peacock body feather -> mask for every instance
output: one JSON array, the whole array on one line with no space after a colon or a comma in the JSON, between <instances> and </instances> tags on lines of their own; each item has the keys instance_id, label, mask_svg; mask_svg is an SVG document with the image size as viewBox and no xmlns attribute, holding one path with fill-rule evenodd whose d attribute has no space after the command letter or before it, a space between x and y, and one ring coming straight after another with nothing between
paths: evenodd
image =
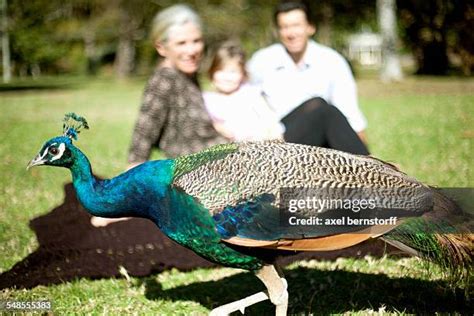
<instances>
[{"instance_id":1,"label":"peacock body feather","mask_svg":"<svg viewBox=\"0 0 474 316\"><path fill-rule=\"evenodd\" d=\"M438 211L449 224L451 215L455 215L455 205L445 201L442 210L432 203L437 194L433 189L399 171L393 166L373 158L348 154L328 149L273 141L218 145L204 151L172 160L148 161L112 179L100 180L93 176L89 160L71 141L78 134L65 127L65 135L47 141L30 165L49 165L65 167L71 170L74 185L80 202L93 215L104 217L138 216L150 219L171 239L211 261L227 266L255 270L260 269L266 262L263 248L270 251L285 250L331 250L351 246L369 238L383 235L394 243L401 243L419 254L438 259L459 272L459 264L470 264L472 256L472 239L461 237L462 243L451 239L442 239L438 233L420 230L416 223L432 227L429 221L437 217L424 216ZM355 228L342 225L337 231L327 231L324 226L289 226L280 225L281 188L315 188L331 190L338 189L344 195L354 189L367 189L378 197L404 200L409 197L413 207L403 214L405 220L395 225L383 227L369 226L353 234ZM307 210L305 216L323 217L333 210L328 209ZM453 253L452 249L457 249L455 258L448 259Z\"/></svg>"},{"instance_id":2,"label":"peacock body feather","mask_svg":"<svg viewBox=\"0 0 474 316\"><path fill-rule=\"evenodd\" d=\"M220 242L221 237L215 229L215 225L212 218L207 210L191 196L183 192L180 188L171 185L177 173L186 171L193 163L200 164L204 155L195 159L190 157L180 165L172 160L150 161L140 165L112 179L99 180L93 176L89 160L80 150L70 145L73 161L70 167L73 180L73 184L80 202L92 215L103 217L118 217L131 216L147 218L153 221L168 237L211 261L228 266L254 270L260 268L263 262L256 257L242 254ZM211 152L206 158L209 159L214 157ZM64 137L58 139L68 142ZM52 143L58 142L57 137Z\"/></svg>"}]
</instances>

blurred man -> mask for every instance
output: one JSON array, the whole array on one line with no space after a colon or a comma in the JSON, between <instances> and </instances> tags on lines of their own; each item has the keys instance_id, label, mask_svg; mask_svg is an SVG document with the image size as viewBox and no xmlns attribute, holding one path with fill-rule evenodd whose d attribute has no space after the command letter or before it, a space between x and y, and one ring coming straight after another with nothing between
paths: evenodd
<instances>
[{"instance_id":1,"label":"blurred man","mask_svg":"<svg viewBox=\"0 0 474 316\"><path fill-rule=\"evenodd\" d=\"M280 42L258 51L254 54L247 65L251 80L260 86L269 104L281 119L287 129L285 140L290 141L334 148L360 154L368 154L367 149L361 139L365 141L366 120L358 105L356 84L350 68L346 60L337 52L310 39L315 33L315 26L310 22L308 8L301 2L282 2L275 10L274 19L278 32ZM355 140L352 136L355 131L359 137Z\"/></svg>"}]
</instances>

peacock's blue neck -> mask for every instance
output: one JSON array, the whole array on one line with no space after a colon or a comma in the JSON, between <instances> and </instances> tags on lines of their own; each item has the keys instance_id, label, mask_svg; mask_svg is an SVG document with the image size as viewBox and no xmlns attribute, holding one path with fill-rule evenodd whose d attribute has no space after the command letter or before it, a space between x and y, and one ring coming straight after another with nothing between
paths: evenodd
<instances>
[{"instance_id":1,"label":"peacock's blue neck","mask_svg":"<svg viewBox=\"0 0 474 316\"><path fill-rule=\"evenodd\" d=\"M81 151L76 148L74 148L73 152L74 158L72 166L70 168L72 174L73 182L74 186L82 186L92 188L97 179L93 176L91 167L90 163L88 159Z\"/></svg>"},{"instance_id":2,"label":"peacock's blue neck","mask_svg":"<svg viewBox=\"0 0 474 316\"><path fill-rule=\"evenodd\" d=\"M73 182L78 198L83 206L93 215L103 217L124 217L129 216L150 218L150 205L156 205L157 199L164 195L164 190L171 180L172 161L159 161L147 163L140 166L111 179L104 180L100 180L94 177L89 160L79 149L73 148L74 161L70 169L72 174ZM149 203L152 199L155 203Z\"/></svg>"}]
</instances>

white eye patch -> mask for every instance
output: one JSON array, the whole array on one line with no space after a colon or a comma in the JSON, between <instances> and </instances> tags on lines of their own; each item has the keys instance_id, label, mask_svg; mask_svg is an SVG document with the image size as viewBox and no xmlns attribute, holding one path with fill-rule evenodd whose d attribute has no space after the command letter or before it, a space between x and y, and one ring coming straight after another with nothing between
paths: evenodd
<instances>
[{"instance_id":1,"label":"white eye patch","mask_svg":"<svg viewBox=\"0 0 474 316\"><path fill-rule=\"evenodd\" d=\"M61 158L65 150L65 144L63 143L61 143L58 148L59 150L58 154L53 157L50 161L54 161Z\"/></svg>"},{"instance_id":2,"label":"white eye patch","mask_svg":"<svg viewBox=\"0 0 474 316\"><path fill-rule=\"evenodd\" d=\"M38 158L40 160L44 158L47 154L50 147L55 145L58 143L52 143L51 145L46 148L45 149L41 156Z\"/></svg>"}]
</instances>

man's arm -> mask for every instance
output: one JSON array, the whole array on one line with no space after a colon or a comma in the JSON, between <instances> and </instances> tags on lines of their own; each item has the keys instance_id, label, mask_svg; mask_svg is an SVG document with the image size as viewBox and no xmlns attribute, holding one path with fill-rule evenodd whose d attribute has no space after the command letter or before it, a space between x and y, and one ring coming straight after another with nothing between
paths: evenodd
<instances>
[{"instance_id":1,"label":"man's arm","mask_svg":"<svg viewBox=\"0 0 474 316\"><path fill-rule=\"evenodd\" d=\"M365 143L365 135L364 131L367 125L367 122L365 117L361 111L358 104L357 91L356 83L348 63L341 55L339 58L335 60L335 64L333 68L330 99L329 102L338 108L347 118L351 126L359 135Z\"/></svg>"},{"instance_id":2,"label":"man's arm","mask_svg":"<svg viewBox=\"0 0 474 316\"><path fill-rule=\"evenodd\" d=\"M262 57L262 52L260 51L256 51L248 61L246 64L246 69L248 73L251 84L258 86L262 84L263 80L264 70L264 63L261 57Z\"/></svg>"}]
</instances>

